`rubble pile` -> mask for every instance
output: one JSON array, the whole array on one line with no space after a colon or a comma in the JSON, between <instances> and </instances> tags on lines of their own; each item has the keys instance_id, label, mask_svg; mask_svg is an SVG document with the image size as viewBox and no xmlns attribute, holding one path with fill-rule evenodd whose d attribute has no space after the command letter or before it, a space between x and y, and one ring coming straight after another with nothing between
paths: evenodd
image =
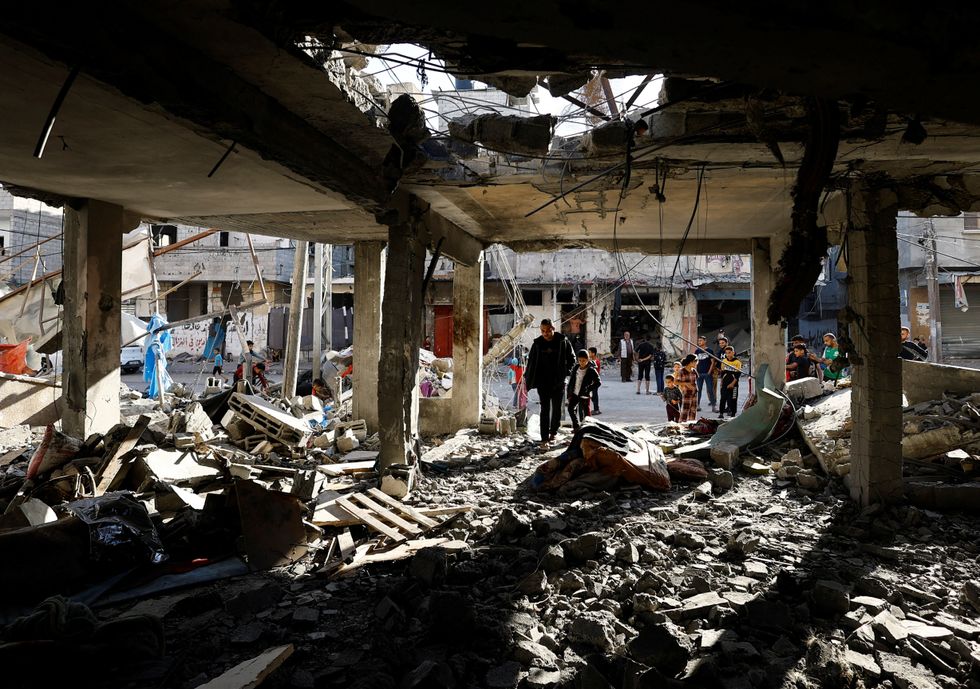
<instances>
[{"instance_id":1,"label":"rubble pile","mask_svg":"<svg viewBox=\"0 0 980 689\"><path fill-rule=\"evenodd\" d=\"M90 686L233 686L454 688L769 687L980 687L980 605L978 517L937 513L910 506L857 508L803 439L792 434L751 449L717 442L704 462L672 454L703 439L676 427L618 429L592 422L544 458L525 435L464 430L424 447L415 490L402 501L378 491L375 442L360 422L329 419L302 398L280 403L234 392L224 407L187 403L160 424L145 416L82 442L49 429L18 428L0 433L0 559L16 563L0 611L0 657L7 659L5 679L28 669L21 687L78 679L55 665L40 672L28 650L52 642L72 659L79 650L111 656L112 677L92 677ZM106 627L106 642L127 649L125 658L71 636L73 626L36 623L73 618L89 630ZM922 407L912 417L971 415L972 399ZM545 490L535 479L543 471L569 479Z\"/></svg>"}]
</instances>

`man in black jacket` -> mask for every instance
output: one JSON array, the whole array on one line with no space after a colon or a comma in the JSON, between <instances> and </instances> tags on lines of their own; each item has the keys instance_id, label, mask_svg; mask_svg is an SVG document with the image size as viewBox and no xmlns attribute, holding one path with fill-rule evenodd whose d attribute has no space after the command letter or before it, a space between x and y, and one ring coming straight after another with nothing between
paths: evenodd
<instances>
[{"instance_id":1,"label":"man in black jacket","mask_svg":"<svg viewBox=\"0 0 980 689\"><path fill-rule=\"evenodd\" d=\"M593 391L598 388L601 384L596 366L591 360L587 350L581 349L577 354L577 362L570 371L568 385L568 409L574 431L579 431L579 417L583 420L588 415L589 405Z\"/></svg>"},{"instance_id":2,"label":"man in black jacket","mask_svg":"<svg viewBox=\"0 0 980 689\"><path fill-rule=\"evenodd\" d=\"M560 425L562 410L562 399L565 388L565 378L575 361L571 346L563 334L556 332L550 319L543 319L540 325L541 335L533 341L528 357L524 378L527 389L536 389L541 403L541 449L547 449L550 442L554 440Z\"/></svg>"}]
</instances>

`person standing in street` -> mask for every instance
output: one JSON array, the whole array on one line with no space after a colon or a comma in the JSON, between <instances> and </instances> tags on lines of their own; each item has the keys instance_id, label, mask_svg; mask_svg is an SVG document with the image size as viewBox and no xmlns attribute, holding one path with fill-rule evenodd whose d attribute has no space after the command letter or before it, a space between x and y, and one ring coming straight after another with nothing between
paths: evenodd
<instances>
[{"instance_id":1,"label":"person standing in street","mask_svg":"<svg viewBox=\"0 0 980 689\"><path fill-rule=\"evenodd\" d=\"M641 387L644 379L646 383L646 395L652 394L650 387L650 378L654 355L654 347L648 340L644 333L641 337L635 349L635 353L638 373L636 395L641 394Z\"/></svg>"},{"instance_id":2,"label":"person standing in street","mask_svg":"<svg viewBox=\"0 0 980 689\"><path fill-rule=\"evenodd\" d=\"M555 439L559 428L562 414L562 400L565 390L565 377L576 362L570 343L562 333L556 332L550 319L543 319L540 324L541 335L533 341L528 357L524 374L525 388L537 390L541 406L540 420L541 450L547 450Z\"/></svg>"},{"instance_id":3,"label":"person standing in street","mask_svg":"<svg viewBox=\"0 0 980 689\"><path fill-rule=\"evenodd\" d=\"M679 423L692 422L697 419L697 382L699 377L695 367L698 361L696 354L688 354L681 362L681 369L675 376L675 380L681 390L682 400Z\"/></svg>"},{"instance_id":4,"label":"person standing in street","mask_svg":"<svg viewBox=\"0 0 980 689\"><path fill-rule=\"evenodd\" d=\"M663 393L665 388L664 374L667 361L667 356L659 341L654 344L653 366L657 389L657 393Z\"/></svg>"},{"instance_id":5,"label":"person standing in street","mask_svg":"<svg viewBox=\"0 0 980 689\"><path fill-rule=\"evenodd\" d=\"M579 420L584 420L588 413L592 392L601 385L598 373L595 366L590 359L588 351L583 349L577 352L577 362L569 373L568 396L567 405L574 432L578 431L580 425Z\"/></svg>"},{"instance_id":6,"label":"person standing in street","mask_svg":"<svg viewBox=\"0 0 980 689\"><path fill-rule=\"evenodd\" d=\"M720 390L719 419L723 419L726 413L733 419L737 414L738 387L742 366L741 361L736 358L734 348L728 345L723 352L724 356L720 366Z\"/></svg>"},{"instance_id":7,"label":"person standing in street","mask_svg":"<svg viewBox=\"0 0 980 689\"><path fill-rule=\"evenodd\" d=\"M622 382L632 382L632 375L633 359L634 351L630 331L624 331L623 336L620 342L620 351L621 373Z\"/></svg>"},{"instance_id":8,"label":"person standing in street","mask_svg":"<svg viewBox=\"0 0 980 689\"><path fill-rule=\"evenodd\" d=\"M601 361L598 355L596 347L590 347L588 350L590 360L596 368L597 375L601 377ZM598 385L592 389L592 415L598 415L602 413L599 407L599 400Z\"/></svg>"},{"instance_id":9,"label":"person standing in street","mask_svg":"<svg viewBox=\"0 0 980 689\"><path fill-rule=\"evenodd\" d=\"M705 336L699 336L698 345L694 352L697 362L696 368L697 374L697 410L701 411L701 397L703 389L707 385L707 395L712 412L716 411L716 402L713 378L715 367L715 353L707 344Z\"/></svg>"}]
</instances>

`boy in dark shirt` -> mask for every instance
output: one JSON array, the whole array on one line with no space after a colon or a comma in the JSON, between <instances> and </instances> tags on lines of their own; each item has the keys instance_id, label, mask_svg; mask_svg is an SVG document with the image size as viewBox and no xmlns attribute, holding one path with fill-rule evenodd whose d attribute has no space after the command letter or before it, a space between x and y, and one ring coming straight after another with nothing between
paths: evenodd
<instances>
[{"instance_id":1,"label":"boy in dark shirt","mask_svg":"<svg viewBox=\"0 0 980 689\"><path fill-rule=\"evenodd\" d=\"M796 343L793 348L793 353L788 356L786 367L790 380L798 380L812 375L812 364L807 354L805 345L801 343Z\"/></svg>"},{"instance_id":2,"label":"boy in dark shirt","mask_svg":"<svg viewBox=\"0 0 980 689\"><path fill-rule=\"evenodd\" d=\"M682 399L682 394L679 387L677 386L673 375L667 375L665 379L665 388L663 395L666 405L666 409L668 421L678 422L680 417L680 410Z\"/></svg>"}]
</instances>

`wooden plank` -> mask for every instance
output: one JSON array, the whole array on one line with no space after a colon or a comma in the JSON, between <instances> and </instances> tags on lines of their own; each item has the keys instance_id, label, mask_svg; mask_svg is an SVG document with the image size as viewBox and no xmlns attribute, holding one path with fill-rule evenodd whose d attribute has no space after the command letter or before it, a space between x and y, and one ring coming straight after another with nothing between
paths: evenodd
<instances>
[{"instance_id":1,"label":"wooden plank","mask_svg":"<svg viewBox=\"0 0 980 689\"><path fill-rule=\"evenodd\" d=\"M99 479L94 492L97 497L119 485L128 472L129 464L123 465L122 458L135 447L150 421L150 417L146 415L141 415L122 441L116 447L108 457L99 473Z\"/></svg>"},{"instance_id":2,"label":"wooden plank","mask_svg":"<svg viewBox=\"0 0 980 689\"><path fill-rule=\"evenodd\" d=\"M336 504L342 507L356 517L363 523L386 536L398 542L406 540L406 536L400 532L376 519L371 513L352 503L349 498L345 497L337 500Z\"/></svg>"},{"instance_id":3,"label":"wooden plank","mask_svg":"<svg viewBox=\"0 0 980 689\"><path fill-rule=\"evenodd\" d=\"M273 672L277 669L292 655L295 647L291 644L272 648L253 658L236 665L221 675L204 684L200 685L197 689L252 689L258 686Z\"/></svg>"},{"instance_id":4,"label":"wooden plank","mask_svg":"<svg viewBox=\"0 0 980 689\"><path fill-rule=\"evenodd\" d=\"M424 526L431 528L438 526L438 522L424 515L413 508L398 501L376 488L372 488L368 491L372 497L376 498L385 504L407 515Z\"/></svg>"},{"instance_id":5,"label":"wooden plank","mask_svg":"<svg viewBox=\"0 0 980 689\"><path fill-rule=\"evenodd\" d=\"M429 539L418 539L405 542L392 549L381 552L371 552L371 544L365 544L358 546L352 562L341 566L332 573L332 577L344 576L365 565L381 562L390 562L404 559L413 555L421 549L429 547L441 547L451 551L461 551L466 550L470 547L466 542L444 538L433 538Z\"/></svg>"},{"instance_id":6,"label":"wooden plank","mask_svg":"<svg viewBox=\"0 0 980 689\"><path fill-rule=\"evenodd\" d=\"M407 521L396 515L382 506L363 493L354 493L350 497L359 502L375 514L403 530L408 532L414 535L422 532L417 525Z\"/></svg>"},{"instance_id":7,"label":"wooden plank","mask_svg":"<svg viewBox=\"0 0 980 689\"><path fill-rule=\"evenodd\" d=\"M355 473L361 471L372 471L375 465L375 461L371 460L369 461L362 461L332 464L319 465L316 469L330 476L339 476L343 474Z\"/></svg>"},{"instance_id":8,"label":"wooden plank","mask_svg":"<svg viewBox=\"0 0 980 689\"><path fill-rule=\"evenodd\" d=\"M462 505L460 506L436 507L420 508L419 510L423 515L431 517L433 516L454 515L470 512L474 509L474 505Z\"/></svg>"},{"instance_id":9,"label":"wooden plank","mask_svg":"<svg viewBox=\"0 0 980 689\"><path fill-rule=\"evenodd\" d=\"M347 528L336 537L336 541L340 557L345 562L355 554L356 547L352 536Z\"/></svg>"}]
</instances>

